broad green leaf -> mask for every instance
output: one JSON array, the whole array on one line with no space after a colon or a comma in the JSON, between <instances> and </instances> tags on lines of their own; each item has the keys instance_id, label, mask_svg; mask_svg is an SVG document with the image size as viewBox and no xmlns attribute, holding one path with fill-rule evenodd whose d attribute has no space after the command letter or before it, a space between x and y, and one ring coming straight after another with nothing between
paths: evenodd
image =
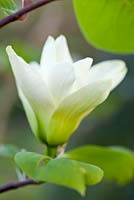
<instances>
[{"instance_id":1,"label":"broad green leaf","mask_svg":"<svg viewBox=\"0 0 134 200\"><path fill-rule=\"evenodd\" d=\"M74 5L77 18L81 29L88 41L95 46L95 47L114 52L125 53L134 52L134 1L132 0L82 0L74 0Z\"/></svg>"},{"instance_id":2,"label":"broad green leaf","mask_svg":"<svg viewBox=\"0 0 134 200\"><path fill-rule=\"evenodd\" d=\"M116 147L106 147L96 146L90 145L92 146L86 146L80 147L70 151L65 154L65 157L83 162L90 163L98 166L102 169L104 170L104 178L110 180L114 180L120 184L123 184L128 182L132 179L133 163L133 159L132 154L128 149Z\"/></svg>"},{"instance_id":3,"label":"broad green leaf","mask_svg":"<svg viewBox=\"0 0 134 200\"><path fill-rule=\"evenodd\" d=\"M0 0L0 17L9 15L16 11L17 9L16 2L15 4L14 0Z\"/></svg>"},{"instance_id":4,"label":"broad green leaf","mask_svg":"<svg viewBox=\"0 0 134 200\"><path fill-rule=\"evenodd\" d=\"M0 157L13 158L14 158L15 154L18 152L18 148L16 146L9 144L4 144L0 145Z\"/></svg>"},{"instance_id":5,"label":"broad green leaf","mask_svg":"<svg viewBox=\"0 0 134 200\"><path fill-rule=\"evenodd\" d=\"M25 172L30 178L41 181L57 184L73 189L79 192L80 194L84 195L85 193L85 189L86 185L92 185L96 184L100 182L103 176L103 171L99 168L93 165L88 164L64 158L59 158L48 160L48 157L41 155L29 152L21 152L16 154L15 159L16 162L19 168Z\"/></svg>"}]
</instances>

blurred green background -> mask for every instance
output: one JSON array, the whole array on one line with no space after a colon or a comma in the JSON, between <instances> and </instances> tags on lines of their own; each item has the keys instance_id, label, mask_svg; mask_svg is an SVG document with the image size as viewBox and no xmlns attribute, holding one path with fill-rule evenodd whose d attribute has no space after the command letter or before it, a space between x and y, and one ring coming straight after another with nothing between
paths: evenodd
<instances>
[{"instance_id":1,"label":"blurred green background","mask_svg":"<svg viewBox=\"0 0 134 200\"><path fill-rule=\"evenodd\" d=\"M20 101L19 101L14 80L5 51L6 45L12 45L18 53L28 61L36 60L39 61L42 46L48 35L57 36L64 33L68 40L69 46L74 59L75 60L89 56L94 58L94 63L104 60L116 58L122 59L126 61L129 71L127 76L123 83L113 92L105 103L97 108L90 116L86 118L72 137L69 142L67 149L70 149L84 144L113 145L121 145L133 149L134 143L134 72L134 55L120 55L103 52L94 48L87 43L81 34L74 15L72 0L65 0L50 4L32 13L26 21L13 23L0 30L0 143L12 143L21 148L25 148L30 151L34 151L41 152L44 147L36 139L33 135L30 129ZM31 186L0 195L0 200L22 200L26 199L39 200L62 200L78 200L82 199L87 200L130 200L134 199L134 183L131 183L125 186L120 187L113 183L104 181L96 186L88 188L86 197L81 197L75 192L66 188L49 184L38 186ZM0 185L16 180L16 177L14 169L14 164L10 161L0 158Z\"/></svg>"}]
</instances>

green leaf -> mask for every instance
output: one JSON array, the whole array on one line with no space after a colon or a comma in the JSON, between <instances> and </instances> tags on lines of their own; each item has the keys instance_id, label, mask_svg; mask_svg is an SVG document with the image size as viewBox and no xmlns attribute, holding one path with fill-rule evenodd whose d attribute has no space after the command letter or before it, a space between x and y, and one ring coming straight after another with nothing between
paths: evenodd
<instances>
[{"instance_id":1,"label":"green leaf","mask_svg":"<svg viewBox=\"0 0 134 200\"><path fill-rule=\"evenodd\" d=\"M0 157L4 157L13 159L15 155L18 151L18 148L16 146L9 144L4 144L0 145Z\"/></svg>"},{"instance_id":2,"label":"green leaf","mask_svg":"<svg viewBox=\"0 0 134 200\"><path fill-rule=\"evenodd\" d=\"M85 146L77 148L66 153L65 156L71 159L74 159L79 161L93 164L98 166L102 169L104 170L104 178L110 180L114 180L120 184L123 184L128 182L132 179L133 167L133 158L132 154L128 149L116 147L104 147L96 146L90 145L92 146Z\"/></svg>"},{"instance_id":3,"label":"green leaf","mask_svg":"<svg viewBox=\"0 0 134 200\"><path fill-rule=\"evenodd\" d=\"M11 14L17 10L17 6L15 2L13 1L15 0L0 0L0 17L6 16Z\"/></svg>"},{"instance_id":4,"label":"green leaf","mask_svg":"<svg viewBox=\"0 0 134 200\"><path fill-rule=\"evenodd\" d=\"M21 152L16 154L15 159L16 162L19 168L25 172L31 179L47 182L57 184L73 189L77 191L81 194L84 195L85 193L85 189L86 185L92 185L96 184L101 181L101 180L103 176L103 171L99 168L93 165L72 160L64 158L58 158L49 160L49 158L43 155L33 153L29 152Z\"/></svg>"},{"instance_id":5,"label":"green leaf","mask_svg":"<svg viewBox=\"0 0 134 200\"><path fill-rule=\"evenodd\" d=\"M81 29L88 41L95 46L95 47L114 52L125 53L127 53L134 52L134 1L132 0L82 0L74 0L74 2L75 12Z\"/></svg>"}]
</instances>

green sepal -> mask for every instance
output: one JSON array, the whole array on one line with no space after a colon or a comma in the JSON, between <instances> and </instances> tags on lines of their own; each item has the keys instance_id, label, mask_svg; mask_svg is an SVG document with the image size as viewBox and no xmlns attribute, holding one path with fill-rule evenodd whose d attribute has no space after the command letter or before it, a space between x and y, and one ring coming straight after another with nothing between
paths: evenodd
<instances>
[{"instance_id":1,"label":"green sepal","mask_svg":"<svg viewBox=\"0 0 134 200\"><path fill-rule=\"evenodd\" d=\"M82 195L86 194L85 193L85 190L87 185L94 185L98 183L102 180L103 176L103 171L99 168L93 165L72 160L64 158L48 159L50 158L43 155L29 152L21 152L16 154L15 159L16 163L20 169L26 173L27 176L35 180L52 183L61 185L73 189L77 191Z\"/></svg>"}]
</instances>

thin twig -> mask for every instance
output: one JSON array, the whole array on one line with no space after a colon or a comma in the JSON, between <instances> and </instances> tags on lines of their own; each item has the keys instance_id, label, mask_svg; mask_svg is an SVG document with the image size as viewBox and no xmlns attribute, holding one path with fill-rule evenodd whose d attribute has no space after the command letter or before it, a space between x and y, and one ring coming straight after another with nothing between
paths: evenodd
<instances>
[{"instance_id":1,"label":"thin twig","mask_svg":"<svg viewBox=\"0 0 134 200\"><path fill-rule=\"evenodd\" d=\"M32 3L17 11L1 20L0 21L0 28L1 28L12 22L19 20L20 18L21 17L27 13L28 13L34 10L47 4L55 1L59 1L57 0L42 0L38 1L34 3Z\"/></svg>"},{"instance_id":2,"label":"thin twig","mask_svg":"<svg viewBox=\"0 0 134 200\"><path fill-rule=\"evenodd\" d=\"M44 183L42 182L35 181L31 179L25 179L27 180L16 182L12 182L7 184L3 186L0 186L0 193L2 193L12 190L16 189L30 185L38 185Z\"/></svg>"}]
</instances>

